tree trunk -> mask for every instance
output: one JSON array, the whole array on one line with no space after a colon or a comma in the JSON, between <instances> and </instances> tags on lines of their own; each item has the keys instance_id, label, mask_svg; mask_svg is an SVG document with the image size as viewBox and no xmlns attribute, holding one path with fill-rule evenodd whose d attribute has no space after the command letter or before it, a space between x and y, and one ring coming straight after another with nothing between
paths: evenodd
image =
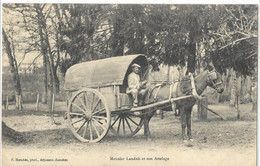
<instances>
[{"instance_id":1,"label":"tree trunk","mask_svg":"<svg viewBox=\"0 0 260 166\"><path fill-rule=\"evenodd\" d=\"M251 112L252 111L253 112L257 112L257 92L258 92L257 88L257 84L253 82L254 85L252 87L252 92L251 96L253 105L252 108Z\"/></svg>"},{"instance_id":2,"label":"tree trunk","mask_svg":"<svg viewBox=\"0 0 260 166\"><path fill-rule=\"evenodd\" d=\"M208 106L208 101L207 97L203 97L198 103L198 111L197 113L198 119L203 121L207 120L208 114L207 115L208 111L203 105L202 107L202 104L206 106Z\"/></svg>"},{"instance_id":3,"label":"tree trunk","mask_svg":"<svg viewBox=\"0 0 260 166\"><path fill-rule=\"evenodd\" d=\"M170 65L168 65L167 74L167 81L170 81Z\"/></svg>"},{"instance_id":4,"label":"tree trunk","mask_svg":"<svg viewBox=\"0 0 260 166\"><path fill-rule=\"evenodd\" d=\"M11 69L12 74L15 87L16 104L16 109L21 110L22 108L22 98L21 100L22 93L20 81L16 59L13 57L12 52L10 45L10 43L7 36L3 28L2 31L4 40L4 44L6 49L7 57L8 55L9 62Z\"/></svg>"},{"instance_id":5,"label":"tree trunk","mask_svg":"<svg viewBox=\"0 0 260 166\"><path fill-rule=\"evenodd\" d=\"M44 73L44 91L42 95L42 103L46 104L47 102L47 96L48 91L48 87L47 83L48 85L47 80L47 70L46 57L47 56L43 55L43 59Z\"/></svg>"},{"instance_id":6,"label":"tree trunk","mask_svg":"<svg viewBox=\"0 0 260 166\"><path fill-rule=\"evenodd\" d=\"M233 70L232 68L230 71L230 75L229 84L228 82L227 88L226 90L231 93L229 93L230 95L230 105L233 106L235 105L236 97L236 90L237 82L236 78L235 73Z\"/></svg>"},{"instance_id":7,"label":"tree trunk","mask_svg":"<svg viewBox=\"0 0 260 166\"><path fill-rule=\"evenodd\" d=\"M48 67L50 73L49 77L50 75L49 81L52 81L48 83L51 84L51 91L57 93L59 92L59 81L56 72L57 69L54 64L54 56L51 50L50 42L49 41L48 32L46 26L42 26L45 27L42 29L45 34L44 42L45 42L46 49L48 52L48 56L46 58L46 63ZM42 21L42 25L46 25L46 20L45 19L42 13L40 13L40 16ZM45 22L43 22L44 20ZM49 99L49 96L48 97Z\"/></svg>"},{"instance_id":8,"label":"tree trunk","mask_svg":"<svg viewBox=\"0 0 260 166\"><path fill-rule=\"evenodd\" d=\"M232 73L232 69L228 69L227 72L227 74L225 78L225 82L224 93L228 95L228 99L230 100L231 96L232 84L233 80Z\"/></svg>"},{"instance_id":9,"label":"tree trunk","mask_svg":"<svg viewBox=\"0 0 260 166\"><path fill-rule=\"evenodd\" d=\"M58 77L55 71L54 76L54 90L55 94L59 93L60 87L60 85Z\"/></svg>"},{"instance_id":10,"label":"tree trunk","mask_svg":"<svg viewBox=\"0 0 260 166\"><path fill-rule=\"evenodd\" d=\"M238 76L237 78L236 93L236 103L237 115L237 119L240 119L241 115L240 114L240 107L239 109L240 104L241 90L242 86L241 85L242 80L241 76Z\"/></svg>"},{"instance_id":11,"label":"tree trunk","mask_svg":"<svg viewBox=\"0 0 260 166\"><path fill-rule=\"evenodd\" d=\"M188 73L193 73L195 72L196 56L196 43L193 43L189 45L189 48L190 52L188 56L187 65L187 70L186 75L188 75Z\"/></svg>"},{"instance_id":12,"label":"tree trunk","mask_svg":"<svg viewBox=\"0 0 260 166\"><path fill-rule=\"evenodd\" d=\"M189 48L188 46L189 53L187 61L187 70L186 75L188 75L188 73L193 73L195 72L196 62L196 41L194 41L194 38L196 34L195 33L192 29L189 34L190 39Z\"/></svg>"},{"instance_id":13,"label":"tree trunk","mask_svg":"<svg viewBox=\"0 0 260 166\"><path fill-rule=\"evenodd\" d=\"M195 59L192 59L194 62L194 73L196 69L196 74L200 74L201 68L201 54L202 50L200 50L201 46L200 48L200 44L198 41L198 46L195 42L191 47L192 47L190 51L194 51L193 52ZM198 119L203 121L207 120L207 115L208 111L204 106L208 107L208 99L206 95L205 97L204 97L199 101L198 102L198 111L197 113ZM198 63L196 63L196 58L197 60ZM193 69L191 70L192 72L193 70ZM195 52L194 50L195 47ZM207 92L207 89L206 90Z\"/></svg>"},{"instance_id":14,"label":"tree trunk","mask_svg":"<svg viewBox=\"0 0 260 166\"><path fill-rule=\"evenodd\" d=\"M53 83L54 79L53 74L53 66L50 61L52 54L51 56L50 46L48 42L47 36L48 34L43 35L45 34L43 33L47 31L42 28L46 28L46 23L44 19L44 17L42 13L42 9L40 8L39 4L35 4L34 6L36 10L38 19L38 23L39 33L41 44L41 51L44 57L45 73L46 77L47 93L47 101L50 111L51 109L52 101L53 87ZM49 56L48 54L49 52Z\"/></svg>"}]
</instances>

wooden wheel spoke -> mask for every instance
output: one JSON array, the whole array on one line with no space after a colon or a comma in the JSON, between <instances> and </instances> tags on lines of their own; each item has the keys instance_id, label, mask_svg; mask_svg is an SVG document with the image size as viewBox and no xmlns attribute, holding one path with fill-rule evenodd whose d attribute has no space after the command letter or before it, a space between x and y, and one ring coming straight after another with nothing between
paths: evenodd
<instances>
[{"instance_id":1,"label":"wooden wheel spoke","mask_svg":"<svg viewBox=\"0 0 260 166\"><path fill-rule=\"evenodd\" d=\"M80 119L76 121L71 123L72 125L81 121L85 119L83 118Z\"/></svg>"},{"instance_id":2,"label":"wooden wheel spoke","mask_svg":"<svg viewBox=\"0 0 260 166\"><path fill-rule=\"evenodd\" d=\"M94 98L95 94L93 92L91 105L90 109L92 110L93 106Z\"/></svg>"},{"instance_id":3,"label":"wooden wheel spoke","mask_svg":"<svg viewBox=\"0 0 260 166\"><path fill-rule=\"evenodd\" d=\"M132 134L133 131L126 117L125 120Z\"/></svg>"},{"instance_id":4,"label":"wooden wheel spoke","mask_svg":"<svg viewBox=\"0 0 260 166\"><path fill-rule=\"evenodd\" d=\"M95 115L105 110L105 108L103 108L95 112L93 112L93 115Z\"/></svg>"},{"instance_id":5,"label":"wooden wheel spoke","mask_svg":"<svg viewBox=\"0 0 260 166\"><path fill-rule=\"evenodd\" d=\"M121 116L118 116L111 126L112 128L113 126L116 122L117 122L120 117Z\"/></svg>"},{"instance_id":6,"label":"wooden wheel spoke","mask_svg":"<svg viewBox=\"0 0 260 166\"><path fill-rule=\"evenodd\" d=\"M93 140L92 127L92 122L91 120L89 124L90 128L90 140Z\"/></svg>"},{"instance_id":7,"label":"wooden wheel spoke","mask_svg":"<svg viewBox=\"0 0 260 166\"><path fill-rule=\"evenodd\" d=\"M121 120L123 119L120 118L117 130L117 133L119 133L120 126L121 124Z\"/></svg>"},{"instance_id":8,"label":"wooden wheel spoke","mask_svg":"<svg viewBox=\"0 0 260 166\"><path fill-rule=\"evenodd\" d=\"M123 125L123 132L125 135L125 122L124 118L122 119L123 123L122 121Z\"/></svg>"},{"instance_id":9,"label":"wooden wheel spoke","mask_svg":"<svg viewBox=\"0 0 260 166\"><path fill-rule=\"evenodd\" d=\"M111 128L111 132L116 135L126 137L132 136L134 135L140 130L143 123L143 120L141 116L131 116L131 113L127 112L123 113L119 113L116 118L113 122L110 128ZM121 118L120 119L120 120L117 119Z\"/></svg>"},{"instance_id":10,"label":"wooden wheel spoke","mask_svg":"<svg viewBox=\"0 0 260 166\"><path fill-rule=\"evenodd\" d=\"M92 120L96 121L105 131L107 129L100 123L102 122L97 121L99 120L94 119Z\"/></svg>"},{"instance_id":11,"label":"wooden wheel spoke","mask_svg":"<svg viewBox=\"0 0 260 166\"><path fill-rule=\"evenodd\" d=\"M108 132L110 128L111 114L107 101L104 95L94 88L88 88L86 87L74 92L74 91L70 92L71 97L68 103L67 112L67 122L74 136L79 140L83 142L93 143L97 142L101 140L105 137Z\"/></svg>"},{"instance_id":12,"label":"wooden wheel spoke","mask_svg":"<svg viewBox=\"0 0 260 166\"><path fill-rule=\"evenodd\" d=\"M76 133L78 133L82 127L86 124L87 121L85 121L76 131Z\"/></svg>"},{"instance_id":13,"label":"wooden wheel spoke","mask_svg":"<svg viewBox=\"0 0 260 166\"><path fill-rule=\"evenodd\" d=\"M100 124L101 125L103 125L103 123L98 120L97 120L93 118L93 120L94 120Z\"/></svg>"},{"instance_id":14,"label":"wooden wheel spoke","mask_svg":"<svg viewBox=\"0 0 260 166\"><path fill-rule=\"evenodd\" d=\"M100 135L94 123L92 121L92 124L94 128L96 133L97 133L98 137L100 137Z\"/></svg>"},{"instance_id":15,"label":"wooden wheel spoke","mask_svg":"<svg viewBox=\"0 0 260 166\"><path fill-rule=\"evenodd\" d=\"M85 110L87 110L86 106L84 102L85 101L81 101L83 100L79 97L79 99Z\"/></svg>"},{"instance_id":16,"label":"wooden wheel spoke","mask_svg":"<svg viewBox=\"0 0 260 166\"><path fill-rule=\"evenodd\" d=\"M89 126L89 122L88 120L86 127L84 129L82 137L84 138L88 127Z\"/></svg>"},{"instance_id":17,"label":"wooden wheel spoke","mask_svg":"<svg viewBox=\"0 0 260 166\"><path fill-rule=\"evenodd\" d=\"M85 110L84 110L80 107L77 105L73 103L71 104L76 107L84 113L85 113Z\"/></svg>"},{"instance_id":18,"label":"wooden wheel spoke","mask_svg":"<svg viewBox=\"0 0 260 166\"><path fill-rule=\"evenodd\" d=\"M94 115L96 116L91 116L94 118L107 120L107 117L100 116Z\"/></svg>"},{"instance_id":19,"label":"wooden wheel spoke","mask_svg":"<svg viewBox=\"0 0 260 166\"><path fill-rule=\"evenodd\" d=\"M131 120L137 127L138 125L133 119L128 116L127 116L129 120Z\"/></svg>"},{"instance_id":20,"label":"wooden wheel spoke","mask_svg":"<svg viewBox=\"0 0 260 166\"><path fill-rule=\"evenodd\" d=\"M84 102L86 106L86 108L89 108L88 101L87 103L87 99L86 95L87 97L87 92L85 92L83 96L84 96Z\"/></svg>"},{"instance_id":21,"label":"wooden wheel spoke","mask_svg":"<svg viewBox=\"0 0 260 166\"><path fill-rule=\"evenodd\" d=\"M68 114L72 115L83 116L85 114L78 113L74 113L72 112Z\"/></svg>"},{"instance_id":22,"label":"wooden wheel spoke","mask_svg":"<svg viewBox=\"0 0 260 166\"><path fill-rule=\"evenodd\" d=\"M96 104L95 104L93 109L92 112L94 112L101 100L102 99L99 99Z\"/></svg>"}]
</instances>

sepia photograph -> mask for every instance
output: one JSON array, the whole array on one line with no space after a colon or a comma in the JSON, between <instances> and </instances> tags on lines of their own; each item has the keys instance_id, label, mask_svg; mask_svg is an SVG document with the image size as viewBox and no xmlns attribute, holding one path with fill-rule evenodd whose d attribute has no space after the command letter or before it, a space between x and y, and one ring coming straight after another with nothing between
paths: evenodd
<instances>
[{"instance_id":1,"label":"sepia photograph","mask_svg":"<svg viewBox=\"0 0 260 166\"><path fill-rule=\"evenodd\" d=\"M257 166L258 58L258 4L187 4L83 3L6 3L1 3L2 51L1 63L2 83L1 150L3 166L171 166Z\"/></svg>"}]
</instances>

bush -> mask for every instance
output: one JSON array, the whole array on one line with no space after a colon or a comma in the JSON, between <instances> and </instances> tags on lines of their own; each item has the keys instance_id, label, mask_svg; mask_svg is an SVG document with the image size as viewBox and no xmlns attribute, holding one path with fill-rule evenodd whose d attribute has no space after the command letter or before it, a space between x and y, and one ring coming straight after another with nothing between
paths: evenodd
<instances>
[{"instance_id":1,"label":"bush","mask_svg":"<svg viewBox=\"0 0 260 166\"><path fill-rule=\"evenodd\" d=\"M228 102L230 101L230 94L226 93L222 93L224 94L220 94L219 99L220 104L221 103Z\"/></svg>"}]
</instances>

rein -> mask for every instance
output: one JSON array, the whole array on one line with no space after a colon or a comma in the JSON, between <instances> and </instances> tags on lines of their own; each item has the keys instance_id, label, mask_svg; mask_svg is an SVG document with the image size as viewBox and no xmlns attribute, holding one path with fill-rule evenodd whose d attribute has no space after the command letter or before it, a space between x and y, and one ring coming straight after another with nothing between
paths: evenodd
<instances>
[{"instance_id":1,"label":"rein","mask_svg":"<svg viewBox=\"0 0 260 166\"><path fill-rule=\"evenodd\" d=\"M201 100L202 98L202 96L198 95L195 84L195 81L193 76L190 72L189 74L191 82L192 90L192 94L197 101Z\"/></svg>"},{"instance_id":2,"label":"rein","mask_svg":"<svg viewBox=\"0 0 260 166\"><path fill-rule=\"evenodd\" d=\"M199 87L196 87L194 78L192 74L191 73L187 74L189 75L191 82L192 91L192 95L193 95L196 101L200 101L202 99L202 95L199 95L196 89ZM217 85L221 84L221 82L217 82L217 83L214 82L216 75L216 74L215 70L208 72L208 76L207 83L209 80L212 85L213 85L214 89L218 90L218 86ZM155 89L156 88L158 88L153 98L154 101L152 102L156 102L156 99L159 91L161 87L168 83L163 82L163 83L155 85L154 87L150 89L147 96L148 96L147 100ZM179 83L175 82L174 83L170 83L170 88L169 100L177 96L173 95L173 90L176 90L178 85L177 84Z\"/></svg>"}]
</instances>

